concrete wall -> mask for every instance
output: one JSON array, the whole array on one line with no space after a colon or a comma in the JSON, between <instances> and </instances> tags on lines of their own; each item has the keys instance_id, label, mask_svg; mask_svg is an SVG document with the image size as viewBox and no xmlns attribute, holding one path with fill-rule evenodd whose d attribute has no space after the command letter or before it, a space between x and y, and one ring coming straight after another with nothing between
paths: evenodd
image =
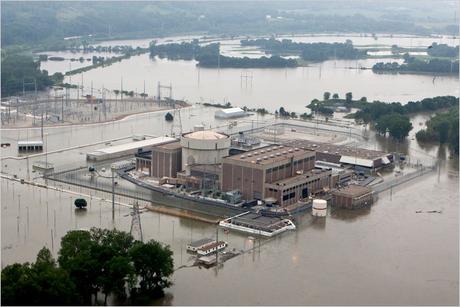
<instances>
[{"instance_id":1,"label":"concrete wall","mask_svg":"<svg viewBox=\"0 0 460 307\"><path fill-rule=\"evenodd\" d=\"M175 178L177 176L177 172L181 170L181 158L182 154L179 148L179 150L168 151L152 150L151 176L158 178L167 177L171 177Z\"/></svg>"},{"instance_id":2,"label":"concrete wall","mask_svg":"<svg viewBox=\"0 0 460 307\"><path fill-rule=\"evenodd\" d=\"M222 190L225 191L239 190L242 194L242 199L264 198L264 183L264 173L262 169L253 168L227 163L223 163L222 172Z\"/></svg>"}]
</instances>

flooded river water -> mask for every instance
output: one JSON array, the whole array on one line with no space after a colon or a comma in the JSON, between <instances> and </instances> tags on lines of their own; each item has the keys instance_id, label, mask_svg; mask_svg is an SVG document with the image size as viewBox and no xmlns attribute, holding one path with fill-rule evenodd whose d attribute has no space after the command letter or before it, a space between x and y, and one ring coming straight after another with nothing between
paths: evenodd
<instances>
[{"instance_id":1,"label":"flooded river water","mask_svg":"<svg viewBox=\"0 0 460 307\"><path fill-rule=\"evenodd\" d=\"M69 82L83 86L88 94L91 84L96 89L106 88L113 90L120 89L123 78L123 89L142 93L145 80L147 93L151 96L157 95L157 82L173 86L173 99L185 99L191 102L212 102L221 103L229 100L234 106L264 107L272 112L282 106L291 111L305 113L305 107L313 99L322 97L325 91L338 94L343 98L347 92L352 92L355 98L366 97L370 100L393 101L407 102L440 95L459 95L458 76L440 76L404 74L379 74L360 68L370 68L377 62L401 62L401 59L332 60L303 67L283 69L212 69L196 67L196 61L174 61L156 58L151 59L147 53L108 66L95 69L65 78ZM364 46L375 44L390 48L392 44L410 47L428 47L432 42L458 44L458 39L447 38L409 37L385 37L375 40L371 37L350 36L354 43ZM221 53L232 56L247 56L247 48L242 48L237 40L223 40ZM318 41L333 42L345 42L346 36L300 36L291 39L308 42ZM58 62L42 62L41 69L47 69L50 73L69 71L68 61ZM100 45L116 45L123 44L146 47L151 39L105 42ZM264 54L259 51L252 51L252 57L259 57ZM181 36L170 40L175 41L183 41L188 39ZM165 43L169 39L162 39L160 43ZM78 53L71 57L79 57Z\"/></svg>"},{"instance_id":2,"label":"flooded river water","mask_svg":"<svg viewBox=\"0 0 460 307\"><path fill-rule=\"evenodd\" d=\"M173 276L174 285L168 290L165 298L153 304L196 305L375 305L458 305L459 239L459 187L458 158L450 159L447 148L436 146L422 147L412 138L429 116L421 114L412 118L414 129L405 142L398 144L388 139L372 136L368 141L356 140L363 147L407 153L412 159L433 158L441 164L438 170L379 195L379 200L369 209L350 211L332 210L324 221L315 220L307 214L296 221L298 231L286 233L271 240L253 243L246 235L234 232L218 234L237 250L253 250L227 261L218 269L178 268L192 264L184 246L192 240L216 236L215 225L151 212L141 213L144 239L155 239L172 246L176 270ZM127 88L141 87L143 79L148 79L152 94L157 81L173 82L174 97L195 101L201 97L220 101L225 97L236 105L263 106L272 110L281 105L299 112L311 98L320 97L326 89L343 95L347 91L373 99L406 101L419 98L450 94L459 96L458 79L453 77L437 77L433 84L432 76L376 75L369 71L336 68L353 64L330 61L317 66L292 70L254 70L253 89L243 89L240 85L240 70L206 70L196 68L193 62L159 60L151 61L147 55L85 73L85 80L117 88L122 71ZM86 212L75 211L73 202L79 195L36 187L1 178L2 246L2 266L16 262L33 261L40 247L47 246L57 253L60 239L68 230L95 227L115 227L129 232L131 221L128 208L118 205L112 222L110 195L54 183L57 188L92 195ZM103 143L28 159L30 164L48 159L58 170L86 166L85 153L95 148L105 147L103 141L137 134L162 135L169 133L171 126L164 121L164 111L154 113L135 115L116 122L83 126L49 127L45 129L49 151L97 142ZM18 130L2 129L1 140L13 143L11 148L2 149L2 173L27 178L27 159L4 158L17 155L15 143L19 139L37 139L40 135L40 128ZM228 122L214 120L214 109L195 106L182 110L183 131L187 131L197 124L226 127ZM442 213L415 213L419 210L438 210ZM238 126L250 123L252 119L264 122L263 118L253 117ZM130 203L130 199L116 197L117 202ZM29 172L31 179L38 174Z\"/></svg>"}]
</instances>

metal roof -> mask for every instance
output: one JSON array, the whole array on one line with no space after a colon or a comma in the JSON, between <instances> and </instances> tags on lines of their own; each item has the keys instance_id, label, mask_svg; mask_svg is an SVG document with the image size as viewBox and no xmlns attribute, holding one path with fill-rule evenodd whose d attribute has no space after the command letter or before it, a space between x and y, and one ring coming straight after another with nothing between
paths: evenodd
<instances>
[{"instance_id":1,"label":"metal roof","mask_svg":"<svg viewBox=\"0 0 460 307\"><path fill-rule=\"evenodd\" d=\"M114 146L107 147L96 150L90 154L112 154L136 149L144 147L149 147L177 141L177 139L169 137L158 137L156 138L149 139Z\"/></svg>"},{"instance_id":2,"label":"metal roof","mask_svg":"<svg viewBox=\"0 0 460 307\"><path fill-rule=\"evenodd\" d=\"M372 160L366 159L350 156L341 156L340 161L342 163L357 165L371 168L372 167L374 166L374 161Z\"/></svg>"},{"instance_id":3,"label":"metal roof","mask_svg":"<svg viewBox=\"0 0 460 307\"><path fill-rule=\"evenodd\" d=\"M222 109L217 112L221 112L227 114L241 113L245 113L245 111L240 108L237 107L233 108Z\"/></svg>"},{"instance_id":4,"label":"metal roof","mask_svg":"<svg viewBox=\"0 0 460 307\"><path fill-rule=\"evenodd\" d=\"M43 146L43 141L39 140L40 141L18 141L18 146L26 146L24 145L33 146Z\"/></svg>"},{"instance_id":5,"label":"metal roof","mask_svg":"<svg viewBox=\"0 0 460 307\"><path fill-rule=\"evenodd\" d=\"M207 244L211 243L215 241L214 239L206 238L205 238L193 242L189 244L189 246L197 248Z\"/></svg>"}]
</instances>

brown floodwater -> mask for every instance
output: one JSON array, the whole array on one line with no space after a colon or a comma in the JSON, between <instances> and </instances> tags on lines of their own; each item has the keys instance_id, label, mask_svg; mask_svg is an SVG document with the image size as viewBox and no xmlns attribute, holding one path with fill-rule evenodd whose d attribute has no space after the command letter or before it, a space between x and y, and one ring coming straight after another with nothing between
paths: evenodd
<instances>
[{"instance_id":1,"label":"brown floodwater","mask_svg":"<svg viewBox=\"0 0 460 307\"><path fill-rule=\"evenodd\" d=\"M413 161L419 160L429 164L439 159L439 170L380 194L379 199L370 209L352 211L332 210L324 220L314 220L308 213L296 221L297 231L286 233L273 239L254 243L243 233L219 231L219 237L229 242L230 249L251 251L225 262L218 270L191 267L193 260L185 251L185 245L192 240L215 236L217 230L213 225L152 212L141 213L144 240L155 239L171 246L177 270L172 277L174 284L168 291L165 298L152 304L197 305L419 305L457 305L459 285L459 184L458 157L451 158L447 148L434 145L419 145L414 138L415 132L422 128L429 115L421 114L411 118L414 128L405 142L397 143L368 131L370 139L346 139L367 148L404 152ZM301 110L310 97L319 97L326 90L345 92L351 90L358 95L374 99L407 101L414 98L459 93L458 78L446 77L434 78L426 76L394 75L375 75L370 72L336 68L336 64L330 62L315 70L275 71L270 70L254 71L253 89L249 91L240 88L240 70L221 70L220 74L211 70L200 70L202 84L197 85L197 69L192 62L149 61L148 57L135 57L128 61L84 74L108 85L118 84L120 71L139 88L147 74L164 74L164 80L173 80L178 98L187 97L195 98L205 94L219 101L227 95L234 104L261 106L273 109L284 101L288 109ZM95 227L115 227L129 232L131 222L128 208L118 204L112 221L110 194L50 183L60 188L90 195L87 211L74 210L73 202L78 195L1 179L1 229L2 267L15 262L33 261L40 248L47 245L57 257L60 239L68 230ZM172 126L164 121L165 111L128 117L121 121L83 126L49 127L45 129L48 151L139 134L162 135L170 132ZM104 143L28 159L30 170L34 162L48 160L59 170L86 166L85 153L94 149L104 147ZM214 120L214 109L195 106L181 111L183 130L187 131L197 124L227 127L229 122ZM16 141L40 139L40 128L28 129L1 129L1 141L13 144L10 148L1 148L2 157L17 156ZM27 160L2 159L1 173L32 179L38 175L27 170ZM238 123L234 131L255 122L267 120L261 117L254 116ZM133 200L116 196L116 201L127 204ZM149 83L153 94L156 81L151 78ZM436 210L442 213L415 213L419 210L425 211ZM273 82L283 80L278 88Z\"/></svg>"}]
</instances>

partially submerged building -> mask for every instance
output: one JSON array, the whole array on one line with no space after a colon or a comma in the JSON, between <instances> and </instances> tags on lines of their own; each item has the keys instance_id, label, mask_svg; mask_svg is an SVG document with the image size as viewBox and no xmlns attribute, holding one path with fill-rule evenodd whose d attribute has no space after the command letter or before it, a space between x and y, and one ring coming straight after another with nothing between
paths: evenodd
<instances>
[{"instance_id":1,"label":"partially submerged building","mask_svg":"<svg viewBox=\"0 0 460 307\"><path fill-rule=\"evenodd\" d=\"M365 172L371 172L371 173L384 167L391 166L394 160L393 154L387 153L380 151L366 149L342 145L338 145L326 143L316 142L308 140L295 140L286 142L286 146L292 146L312 150L316 152L316 160L347 166L352 166L355 170Z\"/></svg>"},{"instance_id":2,"label":"partially submerged building","mask_svg":"<svg viewBox=\"0 0 460 307\"><path fill-rule=\"evenodd\" d=\"M224 192L238 190L242 193L242 198L247 200L258 199L275 198L278 205L286 205L294 203L301 199L308 198L309 195L321 191L325 188L329 189L331 182L331 170L314 170L315 160L315 152L309 150L278 145L272 145L264 147L241 154L222 158L222 189Z\"/></svg>"},{"instance_id":3,"label":"partially submerged building","mask_svg":"<svg viewBox=\"0 0 460 307\"><path fill-rule=\"evenodd\" d=\"M332 192L332 205L340 208L355 209L364 207L373 204L373 191L368 187L363 186L359 185L349 185L345 187Z\"/></svg>"},{"instance_id":4,"label":"partially submerged building","mask_svg":"<svg viewBox=\"0 0 460 307\"><path fill-rule=\"evenodd\" d=\"M248 115L243 109L236 107L232 108L227 108L219 110L215 112L215 118L222 119L229 119L243 117Z\"/></svg>"}]
</instances>

